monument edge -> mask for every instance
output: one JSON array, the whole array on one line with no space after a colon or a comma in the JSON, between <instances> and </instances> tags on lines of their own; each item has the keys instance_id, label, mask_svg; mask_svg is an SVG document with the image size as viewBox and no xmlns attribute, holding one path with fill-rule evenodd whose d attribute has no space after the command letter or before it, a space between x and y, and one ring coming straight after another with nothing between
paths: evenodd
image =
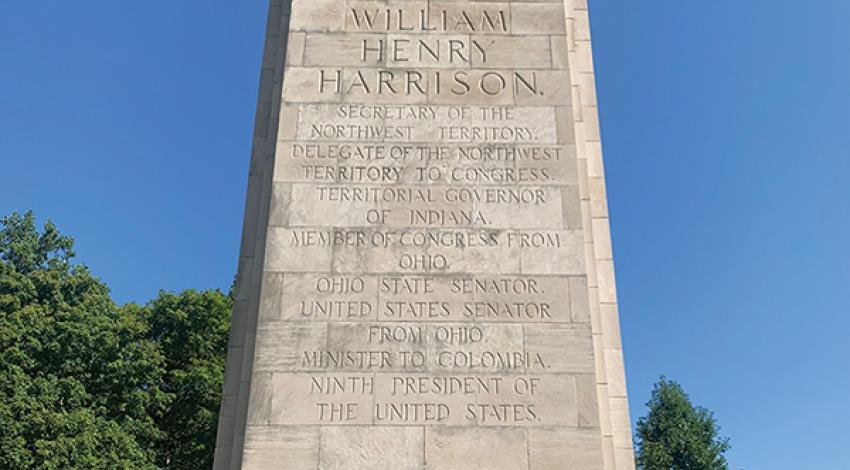
<instances>
[{"instance_id":1,"label":"monument edge","mask_svg":"<svg viewBox=\"0 0 850 470\"><path fill-rule=\"evenodd\" d=\"M596 351L598 400L602 422L603 452L606 470L631 470L635 469L631 425L629 411L614 269L613 255L605 181L604 167L590 28L590 14L588 0L565 0L570 70L573 91L575 128L580 179L580 188L586 238L586 257L588 264L588 286L591 308L594 347Z\"/></svg>"}]
</instances>

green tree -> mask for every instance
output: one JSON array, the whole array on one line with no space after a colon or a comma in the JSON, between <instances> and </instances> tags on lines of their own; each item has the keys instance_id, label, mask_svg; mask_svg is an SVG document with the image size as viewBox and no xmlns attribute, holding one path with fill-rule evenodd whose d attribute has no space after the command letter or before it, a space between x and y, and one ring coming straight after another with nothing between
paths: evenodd
<instances>
[{"instance_id":1,"label":"green tree","mask_svg":"<svg viewBox=\"0 0 850 470\"><path fill-rule=\"evenodd\" d=\"M150 324L149 338L158 344L166 362L161 387L168 397L168 406L157 424L164 435L157 447L157 463L164 468L186 470L207 470L212 468L219 408L222 388L232 305L231 298L216 290L203 292L189 290L176 295L163 292L145 307Z\"/></svg>"},{"instance_id":2,"label":"green tree","mask_svg":"<svg viewBox=\"0 0 850 470\"><path fill-rule=\"evenodd\" d=\"M160 394L157 385L164 363L155 343L141 339L146 325L142 318L125 313L112 302L107 287L83 266L72 264L73 239L62 235L50 221L39 232L32 214L13 214L0 220L0 383L0 468L52 470L131 469L154 469L152 448L144 444L161 438L153 417L159 414Z\"/></svg>"},{"instance_id":3,"label":"green tree","mask_svg":"<svg viewBox=\"0 0 850 470\"><path fill-rule=\"evenodd\" d=\"M40 231L31 212L0 218L0 469L31 470L194 470L211 469L231 312L232 299L219 291L163 293L145 306L114 304L107 286L82 265L72 263L74 242L48 221Z\"/></svg>"},{"instance_id":4,"label":"green tree","mask_svg":"<svg viewBox=\"0 0 850 470\"><path fill-rule=\"evenodd\" d=\"M724 454L730 447L728 439L719 437L719 427L712 413L704 408L694 406L687 395L679 384L662 378L655 386L650 400L647 404L649 411L647 416L638 420L636 433L637 452L636 459L638 470L729 470Z\"/></svg>"}]
</instances>

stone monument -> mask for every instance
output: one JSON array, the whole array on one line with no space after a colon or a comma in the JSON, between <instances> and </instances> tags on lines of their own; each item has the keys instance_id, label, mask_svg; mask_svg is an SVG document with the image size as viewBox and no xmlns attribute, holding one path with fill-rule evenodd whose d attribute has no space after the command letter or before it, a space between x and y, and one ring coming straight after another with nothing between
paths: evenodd
<instances>
[{"instance_id":1,"label":"stone monument","mask_svg":"<svg viewBox=\"0 0 850 470\"><path fill-rule=\"evenodd\" d=\"M234 310L215 462L215 470L626 470L633 464L586 0L271 0Z\"/></svg>"}]
</instances>

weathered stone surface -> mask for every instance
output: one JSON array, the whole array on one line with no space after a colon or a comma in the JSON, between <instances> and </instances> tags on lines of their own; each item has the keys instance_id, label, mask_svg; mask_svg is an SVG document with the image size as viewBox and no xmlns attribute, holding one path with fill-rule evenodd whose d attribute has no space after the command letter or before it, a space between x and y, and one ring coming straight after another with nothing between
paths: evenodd
<instances>
[{"instance_id":1,"label":"weathered stone surface","mask_svg":"<svg viewBox=\"0 0 850 470\"><path fill-rule=\"evenodd\" d=\"M321 452L319 470L419 470L423 468L424 452L424 436L421 428L365 427L367 428L351 427L340 428L326 427L322 429Z\"/></svg>"},{"instance_id":2,"label":"weathered stone surface","mask_svg":"<svg viewBox=\"0 0 850 470\"><path fill-rule=\"evenodd\" d=\"M426 461L428 470L458 470L524 469L529 468L527 440L527 431L520 429L501 429L450 427L426 429Z\"/></svg>"},{"instance_id":3,"label":"weathered stone surface","mask_svg":"<svg viewBox=\"0 0 850 470\"><path fill-rule=\"evenodd\" d=\"M610 237L585 1L574 0L271 0L235 307L216 456L215 470L629 470L630 436Z\"/></svg>"}]
</instances>

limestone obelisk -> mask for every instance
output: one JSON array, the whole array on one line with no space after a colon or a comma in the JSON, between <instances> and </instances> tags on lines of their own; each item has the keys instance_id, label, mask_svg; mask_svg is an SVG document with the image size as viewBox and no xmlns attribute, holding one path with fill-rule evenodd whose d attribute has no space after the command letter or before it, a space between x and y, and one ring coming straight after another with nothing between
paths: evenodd
<instances>
[{"instance_id":1,"label":"limestone obelisk","mask_svg":"<svg viewBox=\"0 0 850 470\"><path fill-rule=\"evenodd\" d=\"M632 452L586 0L271 0L249 181L234 314L216 452L215 470L632 470Z\"/></svg>"}]
</instances>

